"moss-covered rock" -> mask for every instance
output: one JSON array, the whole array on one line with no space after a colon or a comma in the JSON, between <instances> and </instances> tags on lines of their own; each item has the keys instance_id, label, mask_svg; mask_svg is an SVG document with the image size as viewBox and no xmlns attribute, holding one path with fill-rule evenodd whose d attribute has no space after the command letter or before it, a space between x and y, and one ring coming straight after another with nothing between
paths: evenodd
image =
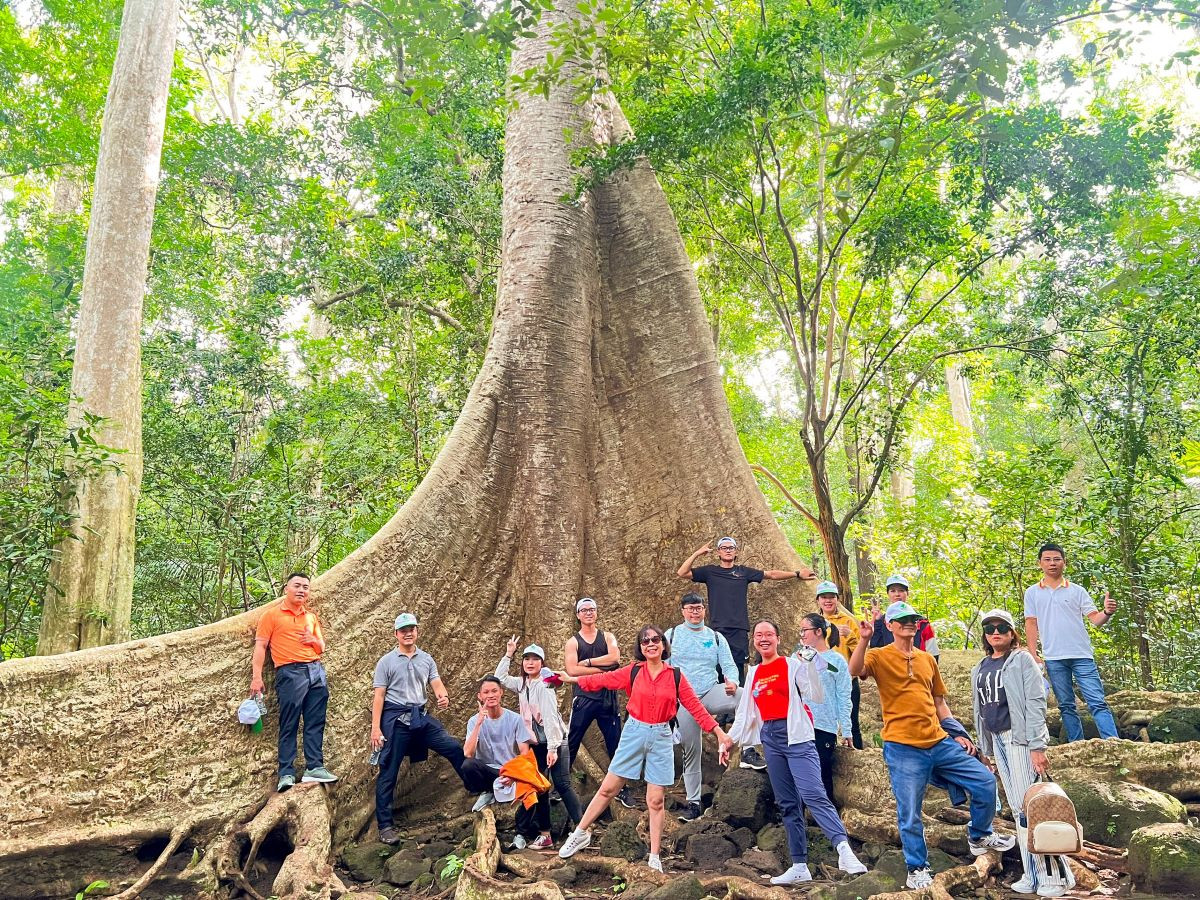
<instances>
[{"instance_id":1,"label":"moss-covered rock","mask_svg":"<svg viewBox=\"0 0 1200 900\"><path fill-rule=\"evenodd\" d=\"M359 882L376 881L382 878L387 859L396 852L396 848L380 842L366 842L346 849L342 855L342 862L353 878Z\"/></svg>"},{"instance_id":2,"label":"moss-covered rock","mask_svg":"<svg viewBox=\"0 0 1200 900\"><path fill-rule=\"evenodd\" d=\"M706 891L698 878L693 877L677 877L646 895L646 900L701 900L706 895Z\"/></svg>"},{"instance_id":3,"label":"moss-covered rock","mask_svg":"<svg viewBox=\"0 0 1200 900\"><path fill-rule=\"evenodd\" d=\"M728 823L734 828L747 827L757 831L770 820L774 809L774 797L766 771L738 768L730 771L723 777L717 790L710 816Z\"/></svg>"},{"instance_id":4,"label":"moss-covered rock","mask_svg":"<svg viewBox=\"0 0 1200 900\"><path fill-rule=\"evenodd\" d=\"M1164 711L1153 718L1148 725L1149 735L1152 741L1170 743L1200 741L1200 707L1179 707Z\"/></svg>"},{"instance_id":5,"label":"moss-covered rock","mask_svg":"<svg viewBox=\"0 0 1200 900\"><path fill-rule=\"evenodd\" d=\"M647 852L647 848L637 833L636 825L632 822L615 822L608 826L601 839L599 848L601 853L606 856L621 858L630 861L641 860Z\"/></svg>"},{"instance_id":6,"label":"moss-covered rock","mask_svg":"<svg viewBox=\"0 0 1200 900\"><path fill-rule=\"evenodd\" d=\"M1127 782L1091 782L1061 781L1060 785L1073 802L1086 839L1100 843L1120 847L1126 847L1135 831L1144 826L1185 821L1186 809L1176 797L1143 786Z\"/></svg>"},{"instance_id":7,"label":"moss-covered rock","mask_svg":"<svg viewBox=\"0 0 1200 900\"><path fill-rule=\"evenodd\" d=\"M1155 894L1180 894L1186 896L1200 896L1200 829L1190 825L1173 823L1148 826L1138 829L1130 838L1128 864L1136 889Z\"/></svg>"}]
</instances>

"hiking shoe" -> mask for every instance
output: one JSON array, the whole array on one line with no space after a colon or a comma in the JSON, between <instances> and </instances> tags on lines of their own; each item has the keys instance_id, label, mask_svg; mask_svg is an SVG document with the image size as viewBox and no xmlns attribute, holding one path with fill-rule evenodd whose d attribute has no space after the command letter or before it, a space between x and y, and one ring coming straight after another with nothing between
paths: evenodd
<instances>
[{"instance_id":1,"label":"hiking shoe","mask_svg":"<svg viewBox=\"0 0 1200 900\"><path fill-rule=\"evenodd\" d=\"M621 788L615 799L628 809L633 809L637 808L636 802L630 793L627 786Z\"/></svg>"},{"instance_id":2,"label":"hiking shoe","mask_svg":"<svg viewBox=\"0 0 1200 900\"><path fill-rule=\"evenodd\" d=\"M739 767L752 769L760 771L766 769L767 765L765 760L759 751L753 747L746 747L741 752Z\"/></svg>"},{"instance_id":3,"label":"hiking shoe","mask_svg":"<svg viewBox=\"0 0 1200 900\"><path fill-rule=\"evenodd\" d=\"M906 882L907 887L914 890L929 887L933 882L931 871L928 867L914 869L909 871Z\"/></svg>"},{"instance_id":4,"label":"hiking shoe","mask_svg":"<svg viewBox=\"0 0 1200 900\"><path fill-rule=\"evenodd\" d=\"M548 834L542 834L528 844L529 849L538 850L551 850L554 846L552 837Z\"/></svg>"},{"instance_id":5,"label":"hiking shoe","mask_svg":"<svg viewBox=\"0 0 1200 900\"><path fill-rule=\"evenodd\" d=\"M806 863L795 863L791 867L781 874L770 879L770 883L774 885L787 885L811 881L812 877L809 869Z\"/></svg>"},{"instance_id":6,"label":"hiking shoe","mask_svg":"<svg viewBox=\"0 0 1200 900\"><path fill-rule=\"evenodd\" d=\"M862 874L868 871L867 867L856 857L848 841L844 841L838 845L838 866L840 870L852 874Z\"/></svg>"},{"instance_id":7,"label":"hiking shoe","mask_svg":"<svg viewBox=\"0 0 1200 900\"><path fill-rule=\"evenodd\" d=\"M552 804L562 804L562 799L561 795L557 789L552 789L549 795L549 799Z\"/></svg>"},{"instance_id":8,"label":"hiking shoe","mask_svg":"<svg viewBox=\"0 0 1200 900\"><path fill-rule=\"evenodd\" d=\"M330 783L338 781L338 777L324 767L321 766L305 770L301 779L302 783Z\"/></svg>"},{"instance_id":9,"label":"hiking shoe","mask_svg":"<svg viewBox=\"0 0 1200 900\"><path fill-rule=\"evenodd\" d=\"M647 865L652 870L663 873L664 871L660 855L658 854L649 854Z\"/></svg>"},{"instance_id":10,"label":"hiking shoe","mask_svg":"<svg viewBox=\"0 0 1200 900\"><path fill-rule=\"evenodd\" d=\"M1051 885L1044 885L1037 888L1037 896L1051 898L1064 896L1068 890L1067 885L1056 884Z\"/></svg>"},{"instance_id":11,"label":"hiking shoe","mask_svg":"<svg viewBox=\"0 0 1200 900\"><path fill-rule=\"evenodd\" d=\"M1015 844L1015 838L1011 836L1004 836L993 832L978 840L970 839L968 843L972 856L981 856L992 850L1003 852L1012 848Z\"/></svg>"},{"instance_id":12,"label":"hiking shoe","mask_svg":"<svg viewBox=\"0 0 1200 900\"><path fill-rule=\"evenodd\" d=\"M696 802L689 802L684 810L678 814L677 818L681 822L688 822L700 818L703 814L703 810L701 804Z\"/></svg>"},{"instance_id":13,"label":"hiking shoe","mask_svg":"<svg viewBox=\"0 0 1200 900\"><path fill-rule=\"evenodd\" d=\"M518 834L514 836L511 847L515 850L523 850L527 845L527 839L522 835Z\"/></svg>"},{"instance_id":14,"label":"hiking shoe","mask_svg":"<svg viewBox=\"0 0 1200 900\"><path fill-rule=\"evenodd\" d=\"M277 786L277 792L284 792L291 788L296 784L294 775L284 775L279 778Z\"/></svg>"},{"instance_id":15,"label":"hiking shoe","mask_svg":"<svg viewBox=\"0 0 1200 900\"><path fill-rule=\"evenodd\" d=\"M1025 876L1013 883L1010 888L1014 893L1028 895L1033 895L1036 891L1036 885L1032 878Z\"/></svg>"},{"instance_id":16,"label":"hiking shoe","mask_svg":"<svg viewBox=\"0 0 1200 900\"><path fill-rule=\"evenodd\" d=\"M480 793L470 812L478 812L495 802L495 796L491 791Z\"/></svg>"},{"instance_id":17,"label":"hiking shoe","mask_svg":"<svg viewBox=\"0 0 1200 900\"><path fill-rule=\"evenodd\" d=\"M583 831L575 830L569 834L559 851L559 857L565 859L570 857L580 850L585 848L590 845L592 839L592 835L590 831Z\"/></svg>"},{"instance_id":18,"label":"hiking shoe","mask_svg":"<svg viewBox=\"0 0 1200 900\"><path fill-rule=\"evenodd\" d=\"M395 827L388 826L380 830L379 835L379 841L384 844L393 845L400 841L401 835Z\"/></svg>"}]
</instances>

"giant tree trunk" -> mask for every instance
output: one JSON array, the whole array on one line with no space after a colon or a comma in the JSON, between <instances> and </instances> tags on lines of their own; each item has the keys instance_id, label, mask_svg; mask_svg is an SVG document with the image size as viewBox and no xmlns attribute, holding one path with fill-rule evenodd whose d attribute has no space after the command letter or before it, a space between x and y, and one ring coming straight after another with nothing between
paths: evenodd
<instances>
[{"instance_id":1,"label":"giant tree trunk","mask_svg":"<svg viewBox=\"0 0 1200 900\"><path fill-rule=\"evenodd\" d=\"M177 13L177 0L126 0L118 49L106 103L87 241L81 303L77 324L68 425L74 429L84 424L87 415L104 417L94 434L99 442L117 450L116 466L75 484L75 496L66 499L76 517L71 534L60 544L47 591L37 652L45 656L129 639L133 582L135 513L142 472L140 340L147 265L174 48Z\"/></svg>"},{"instance_id":2,"label":"giant tree trunk","mask_svg":"<svg viewBox=\"0 0 1200 900\"><path fill-rule=\"evenodd\" d=\"M574 177L563 133L604 144L624 137L628 127L613 98L604 94L579 107L567 87L522 100L510 115L506 140L503 256L494 325L485 362L446 445L413 497L379 533L313 584L313 600L326 625L331 702L326 737L326 761L343 779L328 791L329 804L265 805L274 784L274 717L259 737L236 724L234 710L248 682L252 631L261 609L208 626L119 646L0 664L0 731L6 735L5 778L0 781L0 879L10 897L28 896L63 870L78 884L91 875L130 879L134 871L110 848L139 847L151 857L165 835L184 828L203 855L190 872L207 891L238 880L243 848L286 814L294 843L308 855L290 869L288 884L302 884L304 872L330 890L310 850L331 830L335 846L360 834L370 817L373 785L366 763L371 669L393 643L391 621L400 610L415 611L453 698L446 724L460 734L474 701L471 684L493 667L511 633L547 646L556 660L575 623L572 603L582 593L598 598L602 624L616 631L626 653L640 623L674 621L682 585L673 572L693 546L718 534L737 534L747 563L793 568L800 562L771 518L737 442L691 264L664 195L644 161L567 204ZM755 588L753 613L776 616L789 634L813 598L796 581ZM437 759L405 775L399 791L406 801L454 788L448 767ZM522 71L545 56L545 25L537 38L520 41L512 65ZM574 0L558 0L551 17L579 16Z\"/></svg>"}]
</instances>

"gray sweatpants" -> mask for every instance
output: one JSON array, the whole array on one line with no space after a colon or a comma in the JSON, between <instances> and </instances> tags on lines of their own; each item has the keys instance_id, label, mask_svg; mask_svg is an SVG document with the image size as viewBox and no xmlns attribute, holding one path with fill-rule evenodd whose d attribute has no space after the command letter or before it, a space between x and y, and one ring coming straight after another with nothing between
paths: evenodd
<instances>
[{"instance_id":1,"label":"gray sweatpants","mask_svg":"<svg viewBox=\"0 0 1200 900\"><path fill-rule=\"evenodd\" d=\"M702 782L701 763L703 734L697 722L681 705L677 713L683 760L683 777L688 803L701 801ZM715 716L735 713L741 692L741 687L732 695L727 695L724 684L717 684L700 698L704 707Z\"/></svg>"}]
</instances>

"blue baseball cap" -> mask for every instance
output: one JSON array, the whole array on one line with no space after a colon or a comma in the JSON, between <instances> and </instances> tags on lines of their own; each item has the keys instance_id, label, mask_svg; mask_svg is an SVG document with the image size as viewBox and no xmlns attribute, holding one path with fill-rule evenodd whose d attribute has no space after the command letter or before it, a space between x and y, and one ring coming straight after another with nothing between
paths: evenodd
<instances>
[{"instance_id":1,"label":"blue baseball cap","mask_svg":"<svg viewBox=\"0 0 1200 900\"><path fill-rule=\"evenodd\" d=\"M413 613L402 613L395 619L394 630L400 630L407 627L417 626L418 622L417 618Z\"/></svg>"},{"instance_id":2,"label":"blue baseball cap","mask_svg":"<svg viewBox=\"0 0 1200 900\"><path fill-rule=\"evenodd\" d=\"M831 581L826 580L821 582L817 585L815 593L819 596L823 594L832 594L837 595L839 594L839 590L836 584Z\"/></svg>"},{"instance_id":3,"label":"blue baseball cap","mask_svg":"<svg viewBox=\"0 0 1200 900\"><path fill-rule=\"evenodd\" d=\"M885 589L894 586L898 586L904 588L906 591L911 589L907 580L902 575L892 575L886 580Z\"/></svg>"},{"instance_id":4,"label":"blue baseball cap","mask_svg":"<svg viewBox=\"0 0 1200 900\"><path fill-rule=\"evenodd\" d=\"M903 601L898 601L889 605L885 614L885 618L886 622L891 622L898 619L912 616L919 618L920 614L909 604Z\"/></svg>"}]
</instances>

